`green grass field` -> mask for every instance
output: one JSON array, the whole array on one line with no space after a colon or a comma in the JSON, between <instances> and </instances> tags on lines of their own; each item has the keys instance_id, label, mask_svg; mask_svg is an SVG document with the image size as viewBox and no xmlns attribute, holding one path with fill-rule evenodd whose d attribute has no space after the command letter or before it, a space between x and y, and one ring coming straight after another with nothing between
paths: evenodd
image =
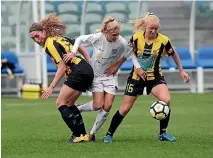
<instances>
[{"instance_id":1,"label":"green grass field","mask_svg":"<svg viewBox=\"0 0 213 158\"><path fill-rule=\"evenodd\" d=\"M149 113L149 107L155 99L151 96L143 96L139 97L132 110L127 116L122 123L114 137L113 143L109 144L103 143L103 137L107 130L112 117L115 112L119 107L123 96L117 96L113 107L108 119L96 136L98 141L94 143L68 144L66 142L70 136L68 129L63 122L55 105L56 98L51 98L47 100L25 100L9 98L2 98L2 133L1 137L2 141L2 158L67 158L71 157L84 158L92 157L103 158L108 157L112 158L125 157L138 158L145 157L149 158L172 157L178 157L182 158L187 157L191 158L194 157L200 158L201 157L213 157L213 94L205 94L201 95L195 94L172 94L172 112L169 129L170 133L177 137L177 141L173 143L169 142L161 142L157 140L159 129L159 122L151 117ZM96 112L83 113L83 115L87 130L90 130L96 117ZM91 97L81 97L77 103L83 103L89 101Z\"/></svg>"}]
</instances>

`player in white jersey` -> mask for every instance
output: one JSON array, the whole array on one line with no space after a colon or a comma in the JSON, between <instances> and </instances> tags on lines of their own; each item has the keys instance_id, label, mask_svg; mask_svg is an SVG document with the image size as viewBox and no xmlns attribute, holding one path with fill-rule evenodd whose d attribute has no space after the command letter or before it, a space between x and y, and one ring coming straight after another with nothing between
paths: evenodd
<instances>
[{"instance_id":1,"label":"player in white jersey","mask_svg":"<svg viewBox=\"0 0 213 158\"><path fill-rule=\"evenodd\" d=\"M92 34L79 36L76 40L71 53L64 58L65 61L72 59L73 55L72 53L76 53L81 43L85 44L89 44L93 46L94 52L92 57L90 61L92 67L95 75L91 89L93 96L93 100L85 104L78 106L78 108L81 112L86 111L95 111L99 110L96 120L90 133L90 140L95 142L95 134L100 128L106 120L113 103L118 87L117 72L122 64L126 59L131 58L135 67L142 71L139 63L132 51L132 47L130 47L124 38L120 36L120 24L112 17L106 17L102 25L101 24L100 32Z\"/></svg>"}]
</instances>

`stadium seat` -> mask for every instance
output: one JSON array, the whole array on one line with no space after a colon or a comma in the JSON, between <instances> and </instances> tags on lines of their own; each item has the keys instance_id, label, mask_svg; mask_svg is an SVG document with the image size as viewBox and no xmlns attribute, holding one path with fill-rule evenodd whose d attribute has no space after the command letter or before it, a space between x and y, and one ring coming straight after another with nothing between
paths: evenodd
<instances>
[{"instance_id":1,"label":"stadium seat","mask_svg":"<svg viewBox=\"0 0 213 158\"><path fill-rule=\"evenodd\" d=\"M116 12L127 13L128 11L126 5L124 3L116 2L108 2L105 6L106 13L108 14L112 12Z\"/></svg>"},{"instance_id":2,"label":"stadium seat","mask_svg":"<svg viewBox=\"0 0 213 158\"><path fill-rule=\"evenodd\" d=\"M86 12L89 13L104 14L104 11L101 5L101 4L94 2L87 2Z\"/></svg>"},{"instance_id":3,"label":"stadium seat","mask_svg":"<svg viewBox=\"0 0 213 158\"><path fill-rule=\"evenodd\" d=\"M137 13L135 12L133 12L129 14L128 17L129 19L133 20L137 18Z\"/></svg>"},{"instance_id":4,"label":"stadium seat","mask_svg":"<svg viewBox=\"0 0 213 158\"><path fill-rule=\"evenodd\" d=\"M95 23L88 26L90 27L88 29L89 33L95 33L99 28L100 30L101 23Z\"/></svg>"},{"instance_id":5,"label":"stadium seat","mask_svg":"<svg viewBox=\"0 0 213 158\"><path fill-rule=\"evenodd\" d=\"M121 25L121 30L124 31L132 31L132 26L133 25L124 23L122 24Z\"/></svg>"},{"instance_id":6,"label":"stadium seat","mask_svg":"<svg viewBox=\"0 0 213 158\"><path fill-rule=\"evenodd\" d=\"M81 11L77 4L70 2L64 2L66 3L62 3L57 6L58 7L58 11L60 14L65 13L69 13L80 14Z\"/></svg>"},{"instance_id":7,"label":"stadium seat","mask_svg":"<svg viewBox=\"0 0 213 158\"><path fill-rule=\"evenodd\" d=\"M138 2L129 2L129 4L127 4L128 9L130 13L135 13L136 14Z\"/></svg>"},{"instance_id":8,"label":"stadium seat","mask_svg":"<svg viewBox=\"0 0 213 158\"><path fill-rule=\"evenodd\" d=\"M46 2L45 5L45 11L48 15L48 13L52 13L56 11L53 4Z\"/></svg>"},{"instance_id":9,"label":"stadium seat","mask_svg":"<svg viewBox=\"0 0 213 158\"><path fill-rule=\"evenodd\" d=\"M131 39L132 35L124 35L123 37L128 43L130 39Z\"/></svg>"},{"instance_id":10,"label":"stadium seat","mask_svg":"<svg viewBox=\"0 0 213 158\"><path fill-rule=\"evenodd\" d=\"M213 47L200 47L198 51L196 61L197 65L202 67L205 68L213 68Z\"/></svg>"},{"instance_id":11,"label":"stadium seat","mask_svg":"<svg viewBox=\"0 0 213 158\"><path fill-rule=\"evenodd\" d=\"M66 30L66 34L70 36L68 37L71 37L71 39L74 35L78 35L79 37L80 33L81 25L79 24L70 24L69 26L68 24L68 29ZM73 36L72 35L73 33Z\"/></svg>"},{"instance_id":12,"label":"stadium seat","mask_svg":"<svg viewBox=\"0 0 213 158\"><path fill-rule=\"evenodd\" d=\"M24 70L20 67L18 59L15 53L13 52L9 52L3 51L5 52L1 52L1 59L7 59L8 62L14 64L15 68L14 70L14 74L19 74L24 72ZM7 74L7 72L4 68L3 70L1 70L2 75L3 74Z\"/></svg>"},{"instance_id":13,"label":"stadium seat","mask_svg":"<svg viewBox=\"0 0 213 158\"><path fill-rule=\"evenodd\" d=\"M182 65L184 69L196 69L196 67L195 63L194 63L190 53L189 48L180 47L176 47L176 51L178 54L180 58L181 62ZM168 58L169 65L172 67L177 68L177 67L172 57L170 55Z\"/></svg>"},{"instance_id":14,"label":"stadium seat","mask_svg":"<svg viewBox=\"0 0 213 158\"><path fill-rule=\"evenodd\" d=\"M132 69L133 65L132 60L128 60L126 61L121 65L120 70L123 71L130 71Z\"/></svg>"},{"instance_id":15,"label":"stadium seat","mask_svg":"<svg viewBox=\"0 0 213 158\"><path fill-rule=\"evenodd\" d=\"M102 23L103 17L102 15L93 13L87 13L85 19L86 19L86 23Z\"/></svg>"},{"instance_id":16,"label":"stadium seat","mask_svg":"<svg viewBox=\"0 0 213 158\"><path fill-rule=\"evenodd\" d=\"M57 71L57 67L56 66L54 62L53 64L53 62L49 56L47 54L47 72L51 73L52 72L56 72Z\"/></svg>"},{"instance_id":17,"label":"stadium seat","mask_svg":"<svg viewBox=\"0 0 213 158\"><path fill-rule=\"evenodd\" d=\"M163 54L162 59L162 69L169 69L170 67L168 63L168 60Z\"/></svg>"},{"instance_id":18,"label":"stadium seat","mask_svg":"<svg viewBox=\"0 0 213 158\"><path fill-rule=\"evenodd\" d=\"M115 18L117 18L115 19L122 22L125 21L126 17L127 16L123 13L117 12L110 12L105 14L108 14L104 16L111 16Z\"/></svg>"},{"instance_id":19,"label":"stadium seat","mask_svg":"<svg viewBox=\"0 0 213 158\"><path fill-rule=\"evenodd\" d=\"M65 14L60 14L59 17L63 19L65 23L66 24L79 23L80 23L80 20L78 16L76 15L75 15L64 13Z\"/></svg>"}]
</instances>

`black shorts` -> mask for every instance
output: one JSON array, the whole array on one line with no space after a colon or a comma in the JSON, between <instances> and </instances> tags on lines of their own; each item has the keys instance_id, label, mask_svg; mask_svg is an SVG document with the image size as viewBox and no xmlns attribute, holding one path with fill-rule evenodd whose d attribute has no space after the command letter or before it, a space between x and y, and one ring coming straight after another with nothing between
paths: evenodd
<instances>
[{"instance_id":1,"label":"black shorts","mask_svg":"<svg viewBox=\"0 0 213 158\"><path fill-rule=\"evenodd\" d=\"M143 95L144 88L146 87L147 94L150 94L153 87L155 87L157 85L162 84L166 84L166 82L163 76L160 77L156 79L147 81L146 79L146 81L140 80L136 80L132 79L132 77L130 76L127 81L127 83L124 95L130 96L134 96Z\"/></svg>"},{"instance_id":2,"label":"black shorts","mask_svg":"<svg viewBox=\"0 0 213 158\"><path fill-rule=\"evenodd\" d=\"M72 72L71 73L68 77L64 83L66 85L73 89L83 92L87 92L85 91L90 88L92 84L94 76L94 73L92 68L91 65L84 60L82 59L78 64L73 66L72 68Z\"/></svg>"}]
</instances>

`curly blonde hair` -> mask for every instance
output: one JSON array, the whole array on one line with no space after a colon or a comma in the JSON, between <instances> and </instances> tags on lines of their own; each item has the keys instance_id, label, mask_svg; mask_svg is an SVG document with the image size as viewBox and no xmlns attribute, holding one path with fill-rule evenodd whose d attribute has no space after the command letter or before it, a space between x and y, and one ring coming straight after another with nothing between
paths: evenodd
<instances>
[{"instance_id":1,"label":"curly blonde hair","mask_svg":"<svg viewBox=\"0 0 213 158\"><path fill-rule=\"evenodd\" d=\"M111 16L107 16L109 17L105 17L105 18L102 25L101 25L99 30L97 31L104 33L108 33L106 32L112 31L118 29L120 29L120 25L118 21L113 17Z\"/></svg>"},{"instance_id":2,"label":"curly blonde hair","mask_svg":"<svg viewBox=\"0 0 213 158\"><path fill-rule=\"evenodd\" d=\"M133 32L144 31L145 31L147 22L151 21L155 21L159 23L159 28L160 26L160 20L157 16L152 13L147 13L143 18L130 21L129 23L134 24L132 28L133 30Z\"/></svg>"},{"instance_id":3,"label":"curly blonde hair","mask_svg":"<svg viewBox=\"0 0 213 158\"><path fill-rule=\"evenodd\" d=\"M50 13L52 14L48 14L45 18L40 20L39 23L33 23L30 28L30 32L35 31L45 31L47 37L59 36L63 36L66 29L67 29L67 25L64 24L62 19L58 17L57 17L55 13Z\"/></svg>"}]
</instances>

